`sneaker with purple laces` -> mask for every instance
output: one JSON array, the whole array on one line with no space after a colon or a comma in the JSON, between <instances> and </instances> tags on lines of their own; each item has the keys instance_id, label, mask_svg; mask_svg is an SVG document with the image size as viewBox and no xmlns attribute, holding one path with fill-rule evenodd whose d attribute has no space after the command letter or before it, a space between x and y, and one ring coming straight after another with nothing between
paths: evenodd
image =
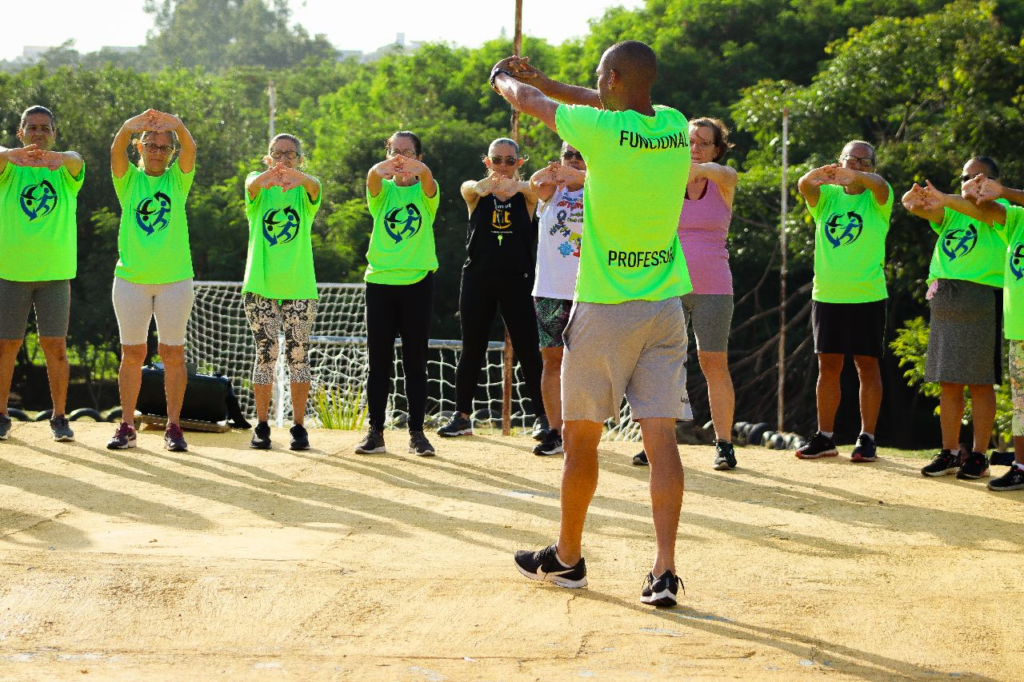
<instances>
[{"instance_id":1,"label":"sneaker with purple laces","mask_svg":"<svg viewBox=\"0 0 1024 682\"><path fill-rule=\"evenodd\" d=\"M178 424L169 423L166 429L164 439L164 448L173 452L187 452L188 448L182 430Z\"/></svg>"},{"instance_id":2,"label":"sneaker with purple laces","mask_svg":"<svg viewBox=\"0 0 1024 682\"><path fill-rule=\"evenodd\" d=\"M121 422L116 430L114 435L107 444L107 449L127 449L136 447L137 434L134 426L125 422Z\"/></svg>"}]
</instances>

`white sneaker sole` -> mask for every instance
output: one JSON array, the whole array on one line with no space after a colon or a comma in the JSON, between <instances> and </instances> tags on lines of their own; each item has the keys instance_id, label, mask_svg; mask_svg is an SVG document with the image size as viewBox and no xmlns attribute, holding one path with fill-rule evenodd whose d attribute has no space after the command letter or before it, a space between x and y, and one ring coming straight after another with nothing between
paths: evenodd
<instances>
[{"instance_id":1,"label":"white sneaker sole","mask_svg":"<svg viewBox=\"0 0 1024 682\"><path fill-rule=\"evenodd\" d=\"M550 582L560 587L572 589L577 589L586 587L588 583L586 577L579 580L572 580L556 575L546 574L542 576L530 572L525 569L515 562L516 568L523 576L533 580Z\"/></svg>"},{"instance_id":2,"label":"white sneaker sole","mask_svg":"<svg viewBox=\"0 0 1024 682\"><path fill-rule=\"evenodd\" d=\"M137 446L137 442L134 438L123 445L114 445L108 444L106 449L113 450L122 450L135 448Z\"/></svg>"},{"instance_id":3,"label":"white sneaker sole","mask_svg":"<svg viewBox=\"0 0 1024 682\"><path fill-rule=\"evenodd\" d=\"M677 605L677 596L667 589L650 595L641 595L640 601L645 604L662 607L668 607Z\"/></svg>"},{"instance_id":4,"label":"white sneaker sole","mask_svg":"<svg viewBox=\"0 0 1024 682\"><path fill-rule=\"evenodd\" d=\"M409 454L415 454L422 457L431 457L436 455L435 451L431 449L432 450L427 450L422 452L418 452L415 448L409 446L408 451Z\"/></svg>"},{"instance_id":5,"label":"white sneaker sole","mask_svg":"<svg viewBox=\"0 0 1024 682\"><path fill-rule=\"evenodd\" d=\"M449 438L469 435L469 437L473 435L473 429L465 429L453 433L451 432L446 433L441 431L437 431L439 436Z\"/></svg>"},{"instance_id":6,"label":"white sneaker sole","mask_svg":"<svg viewBox=\"0 0 1024 682\"><path fill-rule=\"evenodd\" d=\"M386 453L386 445L375 449L356 448L355 451L356 454L381 454Z\"/></svg>"}]
</instances>

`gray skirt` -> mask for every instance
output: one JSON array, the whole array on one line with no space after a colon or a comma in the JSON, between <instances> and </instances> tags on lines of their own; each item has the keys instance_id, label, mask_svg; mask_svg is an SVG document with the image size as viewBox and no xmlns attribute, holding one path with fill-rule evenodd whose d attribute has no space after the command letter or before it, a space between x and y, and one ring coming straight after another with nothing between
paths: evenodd
<instances>
[{"instance_id":1,"label":"gray skirt","mask_svg":"<svg viewBox=\"0 0 1024 682\"><path fill-rule=\"evenodd\" d=\"M930 301L931 320L924 381L963 384L993 385L1000 382L1002 373L1001 358L1002 322L1001 289L962 280L939 279L934 297Z\"/></svg>"}]
</instances>

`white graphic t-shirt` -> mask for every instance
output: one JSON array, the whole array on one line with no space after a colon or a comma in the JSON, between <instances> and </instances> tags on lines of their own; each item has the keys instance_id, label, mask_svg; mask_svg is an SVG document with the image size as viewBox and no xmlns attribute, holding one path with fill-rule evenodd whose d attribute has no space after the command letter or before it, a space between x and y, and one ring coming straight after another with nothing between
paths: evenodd
<instances>
[{"instance_id":1,"label":"white graphic t-shirt","mask_svg":"<svg viewBox=\"0 0 1024 682\"><path fill-rule=\"evenodd\" d=\"M549 201L540 203L538 208L539 224L537 267L533 296L537 297L573 300L578 272L584 213L583 188L573 191L561 186L555 192Z\"/></svg>"}]
</instances>

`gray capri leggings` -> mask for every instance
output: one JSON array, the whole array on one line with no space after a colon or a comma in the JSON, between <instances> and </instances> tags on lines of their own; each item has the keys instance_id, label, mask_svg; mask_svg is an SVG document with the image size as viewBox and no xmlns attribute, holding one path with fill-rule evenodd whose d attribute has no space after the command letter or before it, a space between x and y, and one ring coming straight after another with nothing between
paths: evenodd
<instances>
[{"instance_id":1,"label":"gray capri leggings","mask_svg":"<svg viewBox=\"0 0 1024 682\"><path fill-rule=\"evenodd\" d=\"M733 294L698 294L690 293L681 297L684 312L690 320L689 326L693 329L697 342L698 351L713 352L727 352L733 312Z\"/></svg>"},{"instance_id":2,"label":"gray capri leggings","mask_svg":"<svg viewBox=\"0 0 1024 682\"><path fill-rule=\"evenodd\" d=\"M285 340L286 357L291 383L309 383L311 379L306 347L315 317L318 303L316 299L278 300L272 299L248 291L244 296L244 306L246 317L253 334L256 347L256 356L252 377L254 385L267 385L272 383L274 371L280 349L278 339L283 328Z\"/></svg>"},{"instance_id":3,"label":"gray capri leggings","mask_svg":"<svg viewBox=\"0 0 1024 682\"><path fill-rule=\"evenodd\" d=\"M24 282L0 279L0 339L9 340L19 340L24 337L31 309L35 307L38 333L41 337L64 338L67 334L69 323L70 297L70 280L59 280L32 282Z\"/></svg>"},{"instance_id":4,"label":"gray capri leggings","mask_svg":"<svg viewBox=\"0 0 1024 682\"><path fill-rule=\"evenodd\" d=\"M150 285L133 283L115 276L113 286L112 299L123 346L146 344L151 320L155 316L159 343L170 346L183 346L185 342L187 324L194 302L193 280L189 279L171 283Z\"/></svg>"}]
</instances>

